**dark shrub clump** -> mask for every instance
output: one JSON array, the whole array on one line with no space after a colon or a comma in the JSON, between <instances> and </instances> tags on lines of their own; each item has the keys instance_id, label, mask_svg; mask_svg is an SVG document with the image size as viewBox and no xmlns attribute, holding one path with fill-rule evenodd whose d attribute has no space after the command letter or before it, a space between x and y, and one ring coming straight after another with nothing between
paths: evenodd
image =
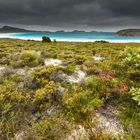
<instances>
[{"instance_id":1,"label":"dark shrub clump","mask_svg":"<svg viewBox=\"0 0 140 140\"><path fill-rule=\"evenodd\" d=\"M48 37L44 36L42 38L42 42L46 42L50 43L51 41L52 40Z\"/></svg>"}]
</instances>

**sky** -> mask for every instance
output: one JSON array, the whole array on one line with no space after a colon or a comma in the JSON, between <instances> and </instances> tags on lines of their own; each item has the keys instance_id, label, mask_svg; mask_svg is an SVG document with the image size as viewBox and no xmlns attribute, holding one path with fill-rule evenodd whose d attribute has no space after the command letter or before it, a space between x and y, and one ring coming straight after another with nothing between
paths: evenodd
<instances>
[{"instance_id":1,"label":"sky","mask_svg":"<svg viewBox=\"0 0 140 140\"><path fill-rule=\"evenodd\" d=\"M79 30L92 31L96 30L101 31L115 31L120 29L129 28L140 28L140 0L0 0L0 26L9 25L17 27L21 27L26 29L41 30L48 30L52 31L59 30Z\"/></svg>"}]
</instances>

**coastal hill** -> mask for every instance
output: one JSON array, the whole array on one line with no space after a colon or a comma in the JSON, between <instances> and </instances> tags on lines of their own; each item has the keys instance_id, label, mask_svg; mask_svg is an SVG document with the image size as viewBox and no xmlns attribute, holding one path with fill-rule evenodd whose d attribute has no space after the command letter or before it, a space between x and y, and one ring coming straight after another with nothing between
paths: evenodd
<instances>
[{"instance_id":1,"label":"coastal hill","mask_svg":"<svg viewBox=\"0 0 140 140\"><path fill-rule=\"evenodd\" d=\"M4 27L0 28L0 33L11 33L24 32L31 32L31 31L24 29L17 28L9 26L2 26Z\"/></svg>"},{"instance_id":2,"label":"coastal hill","mask_svg":"<svg viewBox=\"0 0 140 140\"><path fill-rule=\"evenodd\" d=\"M116 33L117 35L122 36L140 36L140 29L123 29L125 30L121 30Z\"/></svg>"}]
</instances>

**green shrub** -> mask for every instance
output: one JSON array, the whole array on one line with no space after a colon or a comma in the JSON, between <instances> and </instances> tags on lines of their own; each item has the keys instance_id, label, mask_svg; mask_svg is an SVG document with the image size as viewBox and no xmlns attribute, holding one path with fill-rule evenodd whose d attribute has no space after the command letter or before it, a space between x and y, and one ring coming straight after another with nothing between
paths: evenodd
<instances>
[{"instance_id":1,"label":"green shrub","mask_svg":"<svg viewBox=\"0 0 140 140\"><path fill-rule=\"evenodd\" d=\"M88 90L85 91L77 92L69 94L70 93L65 93L62 100L62 105L63 105L65 109L67 114L72 121L81 122L85 121L86 119L90 118L91 113L95 110L93 109L100 107L102 104L103 103L102 100L100 100L98 95L92 95L92 92Z\"/></svg>"},{"instance_id":2,"label":"green shrub","mask_svg":"<svg viewBox=\"0 0 140 140\"><path fill-rule=\"evenodd\" d=\"M57 58L57 53L54 51L48 51L47 49L43 49L41 52L42 56L45 58Z\"/></svg>"},{"instance_id":3,"label":"green shrub","mask_svg":"<svg viewBox=\"0 0 140 140\"><path fill-rule=\"evenodd\" d=\"M48 85L49 79L50 81L50 76L55 70L56 69L52 66L51 66L47 68L45 67L41 67L37 68L35 72L33 72L33 74L34 84L35 82L38 88L44 87L47 83Z\"/></svg>"},{"instance_id":4,"label":"green shrub","mask_svg":"<svg viewBox=\"0 0 140 140\"><path fill-rule=\"evenodd\" d=\"M126 131L128 136L131 137L130 140L133 139L131 140L136 140L140 139L140 116L139 114L140 110L139 106L135 106L137 105L133 102L128 102L125 106L124 104L119 108L121 108L119 112L120 112L119 115L120 120L124 127L125 132Z\"/></svg>"},{"instance_id":5,"label":"green shrub","mask_svg":"<svg viewBox=\"0 0 140 140\"><path fill-rule=\"evenodd\" d=\"M30 99L30 93L26 94L20 91L19 90L17 85L13 82L8 80L4 80L2 85L0 85L0 110L1 114L0 119L0 137L1 139L3 135L3 139L12 138L14 134L17 130L21 129L21 124L25 122L24 118L28 111L27 112L27 107L29 111L30 109L29 101Z\"/></svg>"},{"instance_id":6,"label":"green shrub","mask_svg":"<svg viewBox=\"0 0 140 140\"><path fill-rule=\"evenodd\" d=\"M42 38L42 42L46 42L50 43L51 41L52 40L48 37L44 36Z\"/></svg>"},{"instance_id":7,"label":"green shrub","mask_svg":"<svg viewBox=\"0 0 140 140\"><path fill-rule=\"evenodd\" d=\"M67 134L68 136L71 132L72 127L70 123L66 120L66 118L62 113L61 111L56 111L58 112L54 112L51 116L44 116L43 114L43 117L35 123L31 124L33 125L31 126L27 129L27 132L23 138L23 139L32 140L32 139L35 140L56 140L65 139Z\"/></svg>"},{"instance_id":8,"label":"green shrub","mask_svg":"<svg viewBox=\"0 0 140 140\"><path fill-rule=\"evenodd\" d=\"M92 50L92 55L95 56L96 55L96 51L94 50Z\"/></svg>"},{"instance_id":9,"label":"green shrub","mask_svg":"<svg viewBox=\"0 0 140 140\"><path fill-rule=\"evenodd\" d=\"M43 108L41 109L45 108L44 106L48 105L44 103L47 103L52 102L57 100L57 96L56 98L57 92L57 84L56 84L52 81L50 81L50 76L54 71L55 70L54 67L47 67L49 68L43 67L39 67L33 74L33 80L36 85L36 89L33 101L34 105L38 107L39 108Z\"/></svg>"},{"instance_id":10,"label":"green shrub","mask_svg":"<svg viewBox=\"0 0 140 140\"><path fill-rule=\"evenodd\" d=\"M95 41L95 43L108 43L110 42L103 40L99 40L101 41Z\"/></svg>"},{"instance_id":11,"label":"green shrub","mask_svg":"<svg viewBox=\"0 0 140 140\"><path fill-rule=\"evenodd\" d=\"M67 74L71 74L74 73L74 72L76 68L76 66L71 65L69 66L68 66L64 68L64 72Z\"/></svg>"},{"instance_id":12,"label":"green shrub","mask_svg":"<svg viewBox=\"0 0 140 140\"><path fill-rule=\"evenodd\" d=\"M136 70L128 72L130 79L134 81L135 82L140 83L140 74L139 70Z\"/></svg>"},{"instance_id":13,"label":"green shrub","mask_svg":"<svg viewBox=\"0 0 140 140\"><path fill-rule=\"evenodd\" d=\"M130 94L134 97L131 98L138 103L139 106L140 104L140 87L134 88L133 86L130 90Z\"/></svg>"},{"instance_id":14,"label":"green shrub","mask_svg":"<svg viewBox=\"0 0 140 140\"><path fill-rule=\"evenodd\" d=\"M41 54L38 52L30 50L26 51L23 51L20 57L20 59L22 63L24 66L28 66L33 67L38 65L41 59Z\"/></svg>"},{"instance_id":15,"label":"green shrub","mask_svg":"<svg viewBox=\"0 0 140 140\"><path fill-rule=\"evenodd\" d=\"M90 68L86 70L87 75L98 75L100 71L98 68L94 67Z\"/></svg>"},{"instance_id":16,"label":"green shrub","mask_svg":"<svg viewBox=\"0 0 140 140\"><path fill-rule=\"evenodd\" d=\"M129 50L131 49L126 49L122 52L121 53L120 57L122 60L122 64L127 65L125 66L130 66L136 69L140 69L140 51L132 50L133 49Z\"/></svg>"},{"instance_id":17,"label":"green shrub","mask_svg":"<svg viewBox=\"0 0 140 140\"><path fill-rule=\"evenodd\" d=\"M83 55L77 55L75 59L77 65L81 65L82 64L88 59L87 56Z\"/></svg>"},{"instance_id":18,"label":"green shrub","mask_svg":"<svg viewBox=\"0 0 140 140\"><path fill-rule=\"evenodd\" d=\"M96 62L92 59L88 59L90 60L86 60L83 65L87 67L88 68L95 67L96 66Z\"/></svg>"},{"instance_id":19,"label":"green shrub","mask_svg":"<svg viewBox=\"0 0 140 140\"><path fill-rule=\"evenodd\" d=\"M36 104L34 105L40 105L45 103L46 102L54 101L52 100L55 98L56 92L56 86L54 82L48 82L48 84L47 84L43 87L37 90L36 90L33 102Z\"/></svg>"},{"instance_id":20,"label":"green shrub","mask_svg":"<svg viewBox=\"0 0 140 140\"><path fill-rule=\"evenodd\" d=\"M97 93L100 93L105 92L105 88L106 88L104 84L100 78L96 76L93 77L88 79L87 82L88 88L89 88L93 91Z\"/></svg>"}]
</instances>

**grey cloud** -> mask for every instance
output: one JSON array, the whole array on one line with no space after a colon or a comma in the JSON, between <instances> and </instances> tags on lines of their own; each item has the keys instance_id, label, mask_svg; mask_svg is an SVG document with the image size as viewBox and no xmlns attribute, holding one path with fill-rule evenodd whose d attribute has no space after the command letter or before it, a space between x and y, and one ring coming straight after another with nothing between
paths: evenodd
<instances>
[{"instance_id":1,"label":"grey cloud","mask_svg":"<svg viewBox=\"0 0 140 140\"><path fill-rule=\"evenodd\" d=\"M140 4L140 0L4 0L0 0L0 21L1 23L16 24L39 25L57 26L64 27L70 27L72 28L76 26L82 27L83 26L96 27L94 26L107 27L114 26L119 27L123 25L130 26L139 26L140 22L140 10L139 6Z\"/></svg>"}]
</instances>

